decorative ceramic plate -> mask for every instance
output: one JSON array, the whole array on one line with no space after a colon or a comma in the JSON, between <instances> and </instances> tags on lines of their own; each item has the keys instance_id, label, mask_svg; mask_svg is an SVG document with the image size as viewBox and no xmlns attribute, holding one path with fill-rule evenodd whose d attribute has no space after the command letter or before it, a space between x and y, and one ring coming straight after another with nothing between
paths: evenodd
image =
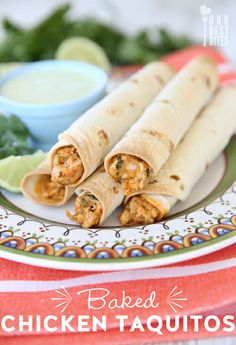
<instances>
[{"instance_id":1,"label":"decorative ceramic plate","mask_svg":"<svg viewBox=\"0 0 236 345\"><path fill-rule=\"evenodd\" d=\"M26 199L22 196L1 191L0 198L0 256L9 259L29 264L61 269L98 271L147 267L165 265L197 257L217 250L236 242L236 136L234 136L226 149L207 170L204 176L195 187L190 196L185 202L179 202L173 209L169 217L162 222L156 224L133 227L124 227L120 225L117 216L119 209L104 223L103 227L92 229L84 229L69 222L65 216L65 206L57 208L39 206ZM66 208L73 209L73 198L66 206ZM112 81L117 83L117 79Z\"/></svg>"}]
</instances>

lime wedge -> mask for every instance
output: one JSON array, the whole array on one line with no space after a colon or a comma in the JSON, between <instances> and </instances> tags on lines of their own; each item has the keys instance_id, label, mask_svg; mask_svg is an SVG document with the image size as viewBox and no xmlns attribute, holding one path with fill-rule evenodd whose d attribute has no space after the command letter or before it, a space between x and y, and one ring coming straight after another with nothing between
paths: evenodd
<instances>
[{"instance_id":1,"label":"lime wedge","mask_svg":"<svg viewBox=\"0 0 236 345\"><path fill-rule=\"evenodd\" d=\"M0 63L0 77L4 76L7 73L17 68L22 66L24 64L22 63L14 62L11 62L7 63Z\"/></svg>"},{"instance_id":2,"label":"lime wedge","mask_svg":"<svg viewBox=\"0 0 236 345\"><path fill-rule=\"evenodd\" d=\"M56 52L56 59L65 60L74 60L86 62L96 65L101 68L107 72L111 69L111 65L107 56L105 52L98 44L91 40L84 37L71 37L61 42Z\"/></svg>"},{"instance_id":3,"label":"lime wedge","mask_svg":"<svg viewBox=\"0 0 236 345\"><path fill-rule=\"evenodd\" d=\"M28 172L38 166L42 161L46 159L47 154L41 151L37 151L37 152L31 155L17 156L10 156L1 160L0 161L0 187L12 192L16 193L21 192L20 185L23 178Z\"/></svg>"}]
</instances>

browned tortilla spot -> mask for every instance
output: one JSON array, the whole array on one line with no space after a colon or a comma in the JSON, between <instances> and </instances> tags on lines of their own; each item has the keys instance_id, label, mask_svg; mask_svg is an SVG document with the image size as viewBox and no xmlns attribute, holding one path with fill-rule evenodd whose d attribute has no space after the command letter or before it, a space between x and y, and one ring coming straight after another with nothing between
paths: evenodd
<instances>
[{"instance_id":1,"label":"browned tortilla spot","mask_svg":"<svg viewBox=\"0 0 236 345\"><path fill-rule=\"evenodd\" d=\"M169 152L172 152L174 148L174 145L172 141L163 133L157 132L159 131L151 130L143 130L142 132L146 133L150 135L158 138L163 144L167 146Z\"/></svg>"},{"instance_id":2,"label":"browned tortilla spot","mask_svg":"<svg viewBox=\"0 0 236 345\"><path fill-rule=\"evenodd\" d=\"M98 132L99 138L100 138L102 142L99 142L99 146L101 146L102 143L106 145L106 143L107 145L109 141L108 136L104 130L99 130Z\"/></svg>"},{"instance_id":3,"label":"browned tortilla spot","mask_svg":"<svg viewBox=\"0 0 236 345\"><path fill-rule=\"evenodd\" d=\"M164 85L164 81L163 80L160 76L156 75L155 74L155 78L160 84Z\"/></svg>"},{"instance_id":4,"label":"browned tortilla spot","mask_svg":"<svg viewBox=\"0 0 236 345\"><path fill-rule=\"evenodd\" d=\"M150 184L154 184L158 183L158 180L155 179L148 182Z\"/></svg>"},{"instance_id":5,"label":"browned tortilla spot","mask_svg":"<svg viewBox=\"0 0 236 345\"><path fill-rule=\"evenodd\" d=\"M117 194L119 191L117 187L113 186L113 192Z\"/></svg>"},{"instance_id":6,"label":"browned tortilla spot","mask_svg":"<svg viewBox=\"0 0 236 345\"><path fill-rule=\"evenodd\" d=\"M207 86L207 88L210 88L211 86L211 78L210 80L209 76L205 75L203 76Z\"/></svg>"},{"instance_id":7,"label":"browned tortilla spot","mask_svg":"<svg viewBox=\"0 0 236 345\"><path fill-rule=\"evenodd\" d=\"M120 112L118 108L116 108L110 107L107 111L108 114L114 116L120 115L119 114Z\"/></svg>"},{"instance_id":8,"label":"browned tortilla spot","mask_svg":"<svg viewBox=\"0 0 236 345\"><path fill-rule=\"evenodd\" d=\"M180 188L183 192L184 190L184 185L182 184L181 183Z\"/></svg>"},{"instance_id":9,"label":"browned tortilla spot","mask_svg":"<svg viewBox=\"0 0 236 345\"><path fill-rule=\"evenodd\" d=\"M134 107L134 103L133 102L129 102L129 106L132 107Z\"/></svg>"},{"instance_id":10,"label":"browned tortilla spot","mask_svg":"<svg viewBox=\"0 0 236 345\"><path fill-rule=\"evenodd\" d=\"M196 80L195 77L191 77L191 81L194 82Z\"/></svg>"},{"instance_id":11,"label":"browned tortilla spot","mask_svg":"<svg viewBox=\"0 0 236 345\"><path fill-rule=\"evenodd\" d=\"M131 82L137 84L140 82L136 79L131 79Z\"/></svg>"},{"instance_id":12,"label":"browned tortilla spot","mask_svg":"<svg viewBox=\"0 0 236 345\"><path fill-rule=\"evenodd\" d=\"M181 178L177 175L171 175L170 178L175 180L177 181Z\"/></svg>"},{"instance_id":13,"label":"browned tortilla spot","mask_svg":"<svg viewBox=\"0 0 236 345\"><path fill-rule=\"evenodd\" d=\"M168 100L163 99L165 100L160 100L160 102L169 104L172 103Z\"/></svg>"},{"instance_id":14,"label":"browned tortilla spot","mask_svg":"<svg viewBox=\"0 0 236 345\"><path fill-rule=\"evenodd\" d=\"M99 172L103 173L104 171L105 173L105 167L103 165L99 168Z\"/></svg>"}]
</instances>

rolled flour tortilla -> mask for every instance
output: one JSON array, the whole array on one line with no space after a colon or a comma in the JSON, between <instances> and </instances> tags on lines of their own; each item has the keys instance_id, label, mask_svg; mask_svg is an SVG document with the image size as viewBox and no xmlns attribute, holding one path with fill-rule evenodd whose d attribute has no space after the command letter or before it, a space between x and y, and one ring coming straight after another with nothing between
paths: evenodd
<instances>
[{"instance_id":1,"label":"rolled flour tortilla","mask_svg":"<svg viewBox=\"0 0 236 345\"><path fill-rule=\"evenodd\" d=\"M146 109L143 115L130 129L127 133L105 158L105 167L108 172L113 178L121 183L126 194L143 188L148 181L150 173L156 174L166 161L181 139L197 115L212 95L218 84L218 78L217 67L213 60L207 57L200 56L190 61L167 85L162 91Z\"/></svg>"},{"instance_id":2,"label":"rolled flour tortilla","mask_svg":"<svg viewBox=\"0 0 236 345\"><path fill-rule=\"evenodd\" d=\"M59 135L59 141L51 150L49 154L49 161L52 172L52 180L59 182L65 185L77 186L95 171L98 166L102 163L106 155L121 138L134 122L140 117L147 106L161 90L164 86L172 77L175 73L171 67L165 63L161 62L154 62L145 66L89 110L69 127L66 131Z\"/></svg>"},{"instance_id":3,"label":"rolled flour tortilla","mask_svg":"<svg viewBox=\"0 0 236 345\"><path fill-rule=\"evenodd\" d=\"M51 182L51 175L49 167L47 161L44 161L36 168L27 174L22 181L21 185L21 189L24 196L39 204L51 206L57 206L64 205L74 193L74 189L68 186L64 186L56 182Z\"/></svg>"},{"instance_id":4,"label":"rolled flour tortilla","mask_svg":"<svg viewBox=\"0 0 236 345\"><path fill-rule=\"evenodd\" d=\"M76 213L72 216L69 211L66 211L67 216L73 221L77 222L82 226L87 228L100 225L104 222L117 207L122 203L124 196L121 186L112 179L106 172L103 165L76 189L76 194L78 195L76 199L74 208Z\"/></svg>"},{"instance_id":5,"label":"rolled flour tortilla","mask_svg":"<svg viewBox=\"0 0 236 345\"><path fill-rule=\"evenodd\" d=\"M202 112L191 127L182 141L178 146L169 159L156 176L152 176L149 183L144 190L126 197L124 209L121 214L120 219L123 224L138 223L152 223L160 220L169 213L172 206L179 200L183 201L188 197L196 183L204 173L209 164L213 161L226 146L236 129L236 86L226 86L218 91L208 106Z\"/></svg>"}]
</instances>

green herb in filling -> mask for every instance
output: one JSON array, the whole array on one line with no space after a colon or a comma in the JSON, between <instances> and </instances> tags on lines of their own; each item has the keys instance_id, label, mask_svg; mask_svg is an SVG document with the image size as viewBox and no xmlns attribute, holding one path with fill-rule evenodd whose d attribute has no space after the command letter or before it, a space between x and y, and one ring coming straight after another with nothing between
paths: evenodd
<instances>
[{"instance_id":1,"label":"green herb in filling","mask_svg":"<svg viewBox=\"0 0 236 345\"><path fill-rule=\"evenodd\" d=\"M83 199L82 197L81 202L82 206L85 207L87 206L87 202L84 197Z\"/></svg>"},{"instance_id":2,"label":"green herb in filling","mask_svg":"<svg viewBox=\"0 0 236 345\"><path fill-rule=\"evenodd\" d=\"M123 162L120 156L118 156L116 166L116 170L120 170L122 166Z\"/></svg>"},{"instance_id":3,"label":"green herb in filling","mask_svg":"<svg viewBox=\"0 0 236 345\"><path fill-rule=\"evenodd\" d=\"M99 200L92 194L88 194L88 197L92 200L97 200L95 201Z\"/></svg>"},{"instance_id":4,"label":"green herb in filling","mask_svg":"<svg viewBox=\"0 0 236 345\"><path fill-rule=\"evenodd\" d=\"M151 176L150 175L150 169L148 167L146 170L147 177Z\"/></svg>"},{"instance_id":5,"label":"green herb in filling","mask_svg":"<svg viewBox=\"0 0 236 345\"><path fill-rule=\"evenodd\" d=\"M59 158L57 154L56 154L53 159L53 163L55 167L56 166L59 164Z\"/></svg>"}]
</instances>

